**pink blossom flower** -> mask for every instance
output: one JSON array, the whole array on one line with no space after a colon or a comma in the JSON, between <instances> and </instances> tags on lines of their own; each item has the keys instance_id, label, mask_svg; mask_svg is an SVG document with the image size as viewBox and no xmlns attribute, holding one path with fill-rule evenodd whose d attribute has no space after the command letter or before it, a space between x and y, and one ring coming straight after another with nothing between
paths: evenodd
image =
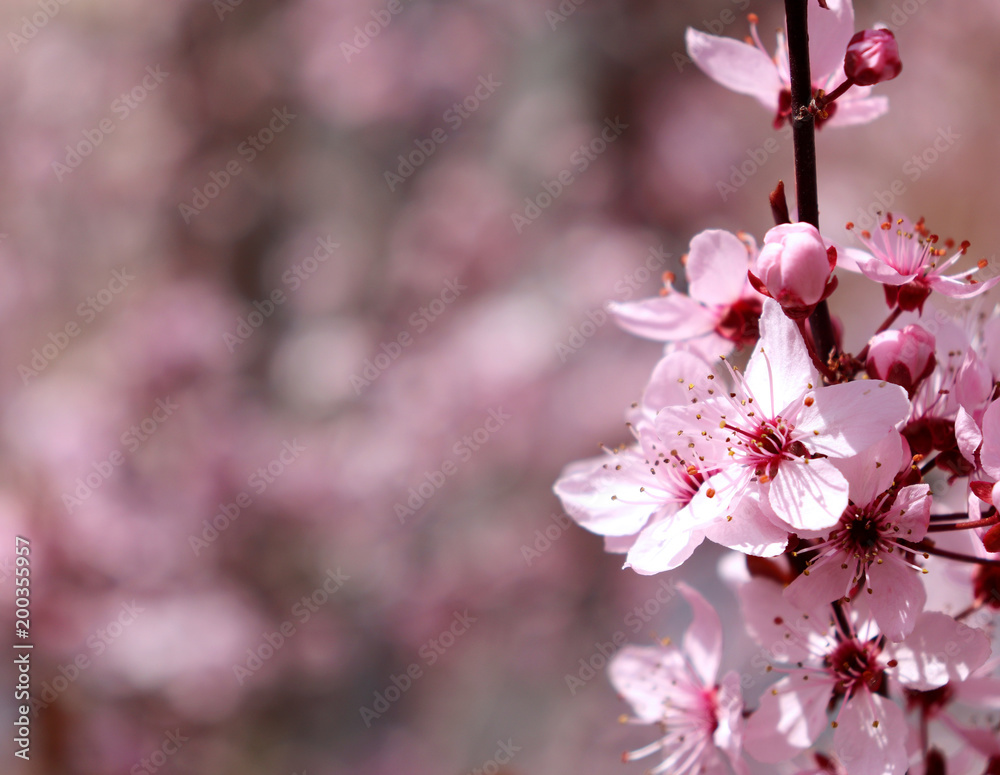
<instances>
[{"instance_id":1,"label":"pink blossom flower","mask_svg":"<svg viewBox=\"0 0 1000 775\"><path fill-rule=\"evenodd\" d=\"M763 247L749 275L750 282L759 292L776 300L782 307L786 314L794 319L804 319L810 315L818 302L826 298L836 288L836 281L829 280L836 265L836 252L834 248L827 249L816 227L807 223L790 223L772 227L765 236Z\"/></svg>"},{"instance_id":2,"label":"pink blossom flower","mask_svg":"<svg viewBox=\"0 0 1000 775\"><path fill-rule=\"evenodd\" d=\"M860 31L853 36L848 45L844 65L845 73L850 80L859 85L871 85L896 78L902 69L897 43L892 32L886 29L868 29Z\"/></svg>"},{"instance_id":3,"label":"pink blossom flower","mask_svg":"<svg viewBox=\"0 0 1000 775\"><path fill-rule=\"evenodd\" d=\"M884 285L888 304L892 307L898 304L904 311L921 310L932 290L953 298L965 299L980 295L1000 282L1000 274L979 281L972 276L988 267L986 259L979 260L977 267L947 277L943 274L968 251L969 243L964 241L952 256L942 261L952 243L946 241L945 248L937 247L940 238L928 230L922 217L914 224L906 217L887 213L874 235L865 229L855 233L869 252L850 250L851 258L866 277ZM851 268L851 262L845 262L846 267ZM853 224L849 223L848 228L853 230Z\"/></svg>"},{"instance_id":4,"label":"pink blossom flower","mask_svg":"<svg viewBox=\"0 0 1000 775\"><path fill-rule=\"evenodd\" d=\"M689 28L686 34L687 50L693 61L712 79L731 90L754 97L775 115L775 128L780 128L791 114L791 97L788 55L784 31L778 31L777 52L773 58L767 53L758 34L755 15L750 14L750 28L753 45L729 38L718 37ZM854 14L851 0L827 0L828 10L814 9L809 12L810 59L814 96L820 91L830 92L845 81L844 60L846 48L854 33ZM817 115L817 126L828 123L833 127L868 123L888 111L888 98L870 96L871 86L854 86L826 108L826 118Z\"/></svg>"},{"instance_id":5,"label":"pink blossom flower","mask_svg":"<svg viewBox=\"0 0 1000 775\"><path fill-rule=\"evenodd\" d=\"M704 539L704 534L694 528L687 507L705 479L706 473L702 463L686 453L687 447L673 439L667 445L657 434L651 422L659 407L686 399L684 388L677 381L678 375L693 370L704 371L709 367L693 353L677 351L660 360L640 406L631 412L629 426L638 442L634 445L570 464L564 470L553 488L568 514L584 528L612 539L615 550L628 552L625 565L643 574L652 574L675 568L687 559Z\"/></svg>"},{"instance_id":6,"label":"pink blossom flower","mask_svg":"<svg viewBox=\"0 0 1000 775\"><path fill-rule=\"evenodd\" d=\"M825 540L797 553L813 555L808 568L785 589L785 596L799 608L807 610L866 591L873 615L881 630L894 642L903 639L912 629L924 606L926 595L920 576L921 569L912 561L912 551L900 544L899 540L920 541L926 535L930 515L931 501L929 484L917 484L901 487L894 481L899 473L909 468L910 460L900 435L894 431L882 441L854 457L833 461L849 483L850 502L837 525Z\"/></svg>"},{"instance_id":7,"label":"pink blossom flower","mask_svg":"<svg viewBox=\"0 0 1000 775\"><path fill-rule=\"evenodd\" d=\"M836 525L848 504L848 481L829 458L843 458L858 454L885 437L909 412L909 401L900 386L866 380L823 387L797 328L773 300L766 300L761 320L761 339L750 360L745 377L732 368L735 385L730 393L713 381L694 374L682 376L690 392L689 404L662 408L654 424L662 440L684 435L709 475L689 506L711 540L756 555L755 547L775 543L774 531L824 530Z\"/></svg>"},{"instance_id":8,"label":"pink blossom flower","mask_svg":"<svg viewBox=\"0 0 1000 775\"><path fill-rule=\"evenodd\" d=\"M658 341L671 342L686 342L690 348L711 358L731 352L734 346L741 346L755 341L758 333L757 323L763 298L749 286L747 271L757 253L756 243L751 236L742 233L738 236L723 230L705 230L691 240L685 264L688 286L688 296L672 289L673 274L665 274L665 287L660 297L634 302L611 303L608 307L621 327L633 334Z\"/></svg>"},{"instance_id":9,"label":"pink blossom flower","mask_svg":"<svg viewBox=\"0 0 1000 775\"><path fill-rule=\"evenodd\" d=\"M706 772L728 772L726 760L739 775L747 771L741 756L743 719L743 704L739 675L733 670L717 683L722 651L722 629L718 614L700 594L682 582L678 587L693 610L694 618L684 637L682 648L667 645L649 647L625 646L612 660L608 668L610 679L617 692L631 705L635 715L631 723L660 725L665 735L647 747L624 754L625 762L660 752L663 760L647 772L653 774L681 775Z\"/></svg>"},{"instance_id":10,"label":"pink blossom flower","mask_svg":"<svg viewBox=\"0 0 1000 775\"><path fill-rule=\"evenodd\" d=\"M965 680L989 658L990 640L981 632L959 623L944 613L931 612L920 615L909 635L900 644L886 641L873 621L859 609L844 606L842 617L833 617L825 606L805 611L796 610L782 595L781 584L765 579L753 579L738 590L748 630L772 660L795 663L796 667L780 669L787 674L762 697L760 707L747 721L745 749L755 758L770 764L785 760L812 745L831 721L828 713L835 702L841 702L832 722L834 751L852 775L901 775L907 770L906 723L902 710L885 691L896 686L925 692Z\"/></svg>"}]
</instances>

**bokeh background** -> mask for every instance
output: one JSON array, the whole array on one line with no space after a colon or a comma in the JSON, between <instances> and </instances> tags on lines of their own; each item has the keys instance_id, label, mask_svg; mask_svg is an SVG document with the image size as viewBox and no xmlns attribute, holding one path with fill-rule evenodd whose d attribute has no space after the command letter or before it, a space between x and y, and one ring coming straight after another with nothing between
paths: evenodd
<instances>
[{"instance_id":1,"label":"bokeh background","mask_svg":"<svg viewBox=\"0 0 1000 775\"><path fill-rule=\"evenodd\" d=\"M639 396L661 346L631 338L606 321L603 303L655 294L699 230L715 226L762 236L771 223L766 195L780 177L791 181L791 143L756 102L714 84L683 57L685 27L744 38L753 11L769 47L782 17L774 0L178 0L168 3L80 0L9 1L0 10L0 393L0 594L5 640L13 640L14 536L31 539L32 691L38 700L30 762L13 759L13 665L0 664L3 770L30 773L455 774L640 772L644 764L621 765L621 751L650 741L653 730L618 725L623 706L596 665L617 632L639 643L682 632L689 614L655 579L624 572L599 538L565 522L550 486L565 464L627 439L623 410ZM901 78L878 88L891 99L891 113L868 127L822 130L819 139L822 223L830 239L848 239L842 225L881 205L928 217L932 230L972 242L972 259L997 256L999 7L988 0L865 2L857 7L858 28L884 20L896 30L905 66ZM885 311L878 293L849 282L833 300L851 345ZM719 553L706 545L679 574L729 609L733 598L714 581ZM580 150L613 125L613 141L582 166ZM779 144L748 176L735 173L774 136ZM565 169L573 178L537 213L525 203L553 190Z\"/></svg>"}]
</instances>

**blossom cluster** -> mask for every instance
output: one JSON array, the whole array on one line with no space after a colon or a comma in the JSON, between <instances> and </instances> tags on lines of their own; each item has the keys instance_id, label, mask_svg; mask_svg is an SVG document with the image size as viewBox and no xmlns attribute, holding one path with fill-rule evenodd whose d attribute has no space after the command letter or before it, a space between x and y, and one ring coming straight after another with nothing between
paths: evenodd
<instances>
[{"instance_id":1,"label":"blossom cluster","mask_svg":"<svg viewBox=\"0 0 1000 775\"><path fill-rule=\"evenodd\" d=\"M624 566L644 575L671 572L690 559L706 539L729 549L719 573L738 595L745 629L761 649L750 661L782 676L755 703L744 698L742 676L731 670L721 678L723 629L719 616L704 596L685 584L679 587L695 615L681 645L627 646L609 664L611 682L633 709L632 723L659 724L664 736L624 758L662 757L652 773L751 772L790 761L789 771L877 775L910 772L996 772L1000 766L1000 680L992 641L1000 608L1000 526L995 501L1000 493L1000 306L990 307L984 296L1000 279L986 259L952 274L972 246L940 238L920 219L884 211L874 232L853 228L832 235L807 222L790 222L780 186L771 200L777 224L761 239L711 228L694 236L684 260L685 291L668 271L659 297L610 305L610 312L625 331L666 344L641 397L626 414L632 442L567 466L554 488L568 514L583 527L604 537L606 550L624 555ZM870 96L871 85L898 76L902 67L891 31L854 31L852 4L830 0L809 12L814 97L808 109L816 126L865 123L887 110L886 99ZM688 30L690 57L715 81L756 98L776 114L775 125L794 120L785 35L773 59L766 53L752 17L750 44ZM857 353L844 351L840 322L822 317L844 271L882 286L887 308L885 320Z\"/></svg>"}]
</instances>

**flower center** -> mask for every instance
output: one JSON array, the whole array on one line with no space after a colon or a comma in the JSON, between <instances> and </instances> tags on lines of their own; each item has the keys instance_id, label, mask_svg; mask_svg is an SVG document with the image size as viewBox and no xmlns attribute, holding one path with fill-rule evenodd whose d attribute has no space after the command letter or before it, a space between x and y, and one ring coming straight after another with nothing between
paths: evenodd
<instances>
[{"instance_id":1,"label":"flower center","mask_svg":"<svg viewBox=\"0 0 1000 775\"><path fill-rule=\"evenodd\" d=\"M877 664L878 648L871 642L861 643L855 637L840 643L828 657L829 669L832 675L838 680L837 691L844 694L852 694L863 686L876 693L883 682L883 669Z\"/></svg>"},{"instance_id":2,"label":"flower center","mask_svg":"<svg viewBox=\"0 0 1000 775\"><path fill-rule=\"evenodd\" d=\"M759 337L759 320L762 310L762 301L758 299L740 299L729 307L726 313L715 329L719 335L735 343L738 348L755 343Z\"/></svg>"}]
</instances>

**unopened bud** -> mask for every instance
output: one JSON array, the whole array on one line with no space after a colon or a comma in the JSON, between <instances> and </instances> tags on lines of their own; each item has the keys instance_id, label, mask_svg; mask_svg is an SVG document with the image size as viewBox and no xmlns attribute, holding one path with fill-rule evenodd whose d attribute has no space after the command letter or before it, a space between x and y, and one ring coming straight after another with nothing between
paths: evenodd
<instances>
[{"instance_id":1,"label":"unopened bud","mask_svg":"<svg viewBox=\"0 0 1000 775\"><path fill-rule=\"evenodd\" d=\"M856 33L849 42L845 58L844 66L847 77L857 85L866 86L893 79L898 76L902 68L897 42L892 32L886 29L868 29Z\"/></svg>"},{"instance_id":2,"label":"unopened bud","mask_svg":"<svg viewBox=\"0 0 1000 775\"><path fill-rule=\"evenodd\" d=\"M908 325L901 330L888 330L876 335L870 340L866 368L870 376L876 379L888 381L903 387L912 395L917 385L932 372L936 364L934 353L935 337L919 325Z\"/></svg>"},{"instance_id":3,"label":"unopened bud","mask_svg":"<svg viewBox=\"0 0 1000 775\"><path fill-rule=\"evenodd\" d=\"M825 246L817 229L809 223L800 222L780 225L768 230L754 268L750 275L750 281L758 291L776 300L790 318L803 318L810 314L815 305L828 296L836 285L830 278L836 263L836 251Z\"/></svg>"}]
</instances>

